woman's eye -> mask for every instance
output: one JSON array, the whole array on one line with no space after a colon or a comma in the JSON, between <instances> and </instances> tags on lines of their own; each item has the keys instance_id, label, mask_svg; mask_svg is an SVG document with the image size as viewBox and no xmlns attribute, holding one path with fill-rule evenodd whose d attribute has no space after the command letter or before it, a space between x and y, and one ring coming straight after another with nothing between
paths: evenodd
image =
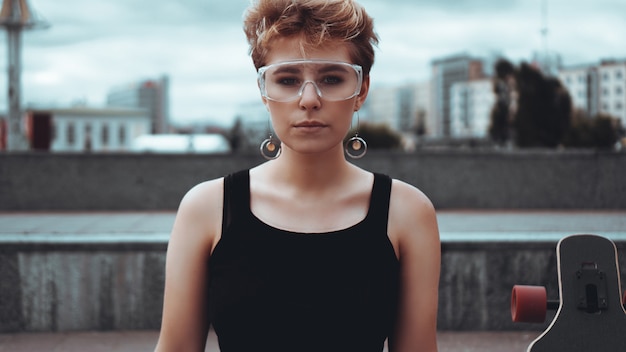
<instances>
[{"instance_id":1,"label":"woman's eye","mask_svg":"<svg viewBox=\"0 0 626 352\"><path fill-rule=\"evenodd\" d=\"M284 77L279 79L278 78L277 82L279 85L290 86L299 85L300 81L299 79L290 77Z\"/></svg>"},{"instance_id":2,"label":"woman's eye","mask_svg":"<svg viewBox=\"0 0 626 352\"><path fill-rule=\"evenodd\" d=\"M343 82L344 81L341 77L337 76L327 76L323 78L321 82L324 84L333 85L339 84Z\"/></svg>"}]
</instances>

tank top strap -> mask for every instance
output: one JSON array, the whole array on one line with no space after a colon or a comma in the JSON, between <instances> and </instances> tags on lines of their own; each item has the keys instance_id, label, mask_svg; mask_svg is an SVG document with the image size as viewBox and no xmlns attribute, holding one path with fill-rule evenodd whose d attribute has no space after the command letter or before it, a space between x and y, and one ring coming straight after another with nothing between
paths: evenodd
<instances>
[{"instance_id":1,"label":"tank top strap","mask_svg":"<svg viewBox=\"0 0 626 352\"><path fill-rule=\"evenodd\" d=\"M372 226L386 234L388 223L390 198L391 192L392 179L387 175L378 173L374 173L374 180L370 202L369 215L368 214L369 221L373 221Z\"/></svg>"},{"instance_id":2,"label":"tank top strap","mask_svg":"<svg viewBox=\"0 0 626 352\"><path fill-rule=\"evenodd\" d=\"M222 226L222 235L224 235L227 228L234 222L238 221L239 217L244 216L244 214L248 214L250 201L249 180L249 170L242 170L237 172L229 174L224 177L223 217Z\"/></svg>"}]
</instances>

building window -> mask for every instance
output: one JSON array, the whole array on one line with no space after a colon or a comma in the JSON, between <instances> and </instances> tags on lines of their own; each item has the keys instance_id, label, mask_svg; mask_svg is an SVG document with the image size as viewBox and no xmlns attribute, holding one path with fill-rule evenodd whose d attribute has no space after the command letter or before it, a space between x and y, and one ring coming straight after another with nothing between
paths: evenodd
<instances>
[{"instance_id":1,"label":"building window","mask_svg":"<svg viewBox=\"0 0 626 352\"><path fill-rule=\"evenodd\" d=\"M83 147L85 151L91 151L93 146L92 143L92 136L91 134L92 128L91 124L87 123L84 128L85 134L84 141L84 145Z\"/></svg>"},{"instance_id":2,"label":"building window","mask_svg":"<svg viewBox=\"0 0 626 352\"><path fill-rule=\"evenodd\" d=\"M75 126L73 122L69 122L67 125L67 142L69 146L74 145L76 139L76 135Z\"/></svg>"},{"instance_id":3,"label":"building window","mask_svg":"<svg viewBox=\"0 0 626 352\"><path fill-rule=\"evenodd\" d=\"M604 74L603 72L602 78L604 81L608 81L609 79L609 74L605 72Z\"/></svg>"},{"instance_id":4,"label":"building window","mask_svg":"<svg viewBox=\"0 0 626 352\"><path fill-rule=\"evenodd\" d=\"M615 93L618 95L622 94L623 90L623 88L619 86L617 87L616 88Z\"/></svg>"},{"instance_id":5,"label":"building window","mask_svg":"<svg viewBox=\"0 0 626 352\"><path fill-rule=\"evenodd\" d=\"M608 96L609 94L609 90L607 88L603 88L602 91L602 95L604 96Z\"/></svg>"},{"instance_id":6,"label":"building window","mask_svg":"<svg viewBox=\"0 0 626 352\"><path fill-rule=\"evenodd\" d=\"M103 145L103 146L107 146L109 142L109 127L107 124L103 124L101 130L101 141Z\"/></svg>"},{"instance_id":7,"label":"building window","mask_svg":"<svg viewBox=\"0 0 626 352\"><path fill-rule=\"evenodd\" d=\"M124 125L120 125L119 127L118 136L119 142L122 146L126 145L126 130Z\"/></svg>"},{"instance_id":8,"label":"building window","mask_svg":"<svg viewBox=\"0 0 626 352\"><path fill-rule=\"evenodd\" d=\"M623 107L622 103L620 102L616 102L615 107L615 108L617 111L621 111Z\"/></svg>"},{"instance_id":9,"label":"building window","mask_svg":"<svg viewBox=\"0 0 626 352\"><path fill-rule=\"evenodd\" d=\"M602 111L607 112L609 109L608 105L606 102L602 104Z\"/></svg>"},{"instance_id":10,"label":"building window","mask_svg":"<svg viewBox=\"0 0 626 352\"><path fill-rule=\"evenodd\" d=\"M617 70L615 74L615 78L618 80L622 79L623 77L623 72L621 70Z\"/></svg>"}]
</instances>

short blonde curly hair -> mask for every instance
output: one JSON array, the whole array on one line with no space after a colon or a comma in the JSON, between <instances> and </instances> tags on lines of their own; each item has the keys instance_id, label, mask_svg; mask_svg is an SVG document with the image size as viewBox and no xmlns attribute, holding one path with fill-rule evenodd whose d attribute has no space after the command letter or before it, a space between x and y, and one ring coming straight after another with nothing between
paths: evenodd
<instances>
[{"instance_id":1,"label":"short blonde curly hair","mask_svg":"<svg viewBox=\"0 0 626 352\"><path fill-rule=\"evenodd\" d=\"M244 30L250 46L250 54L254 64L257 69L267 64L265 61L272 42L278 38L290 37L298 35L302 36L302 50L320 46L331 41L343 41L349 44L349 50L350 56L354 63L362 66L364 74L368 76L374 61L374 45L378 45L378 37L373 28L373 20L366 12L363 6L352 0L255 0L247 10L244 17Z\"/></svg>"}]
</instances>

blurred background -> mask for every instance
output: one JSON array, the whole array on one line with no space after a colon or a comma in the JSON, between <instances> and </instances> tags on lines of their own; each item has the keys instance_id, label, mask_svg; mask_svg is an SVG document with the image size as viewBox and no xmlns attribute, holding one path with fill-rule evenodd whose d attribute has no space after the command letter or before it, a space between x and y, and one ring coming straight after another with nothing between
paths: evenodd
<instances>
[{"instance_id":1,"label":"blurred background","mask_svg":"<svg viewBox=\"0 0 626 352\"><path fill-rule=\"evenodd\" d=\"M373 126L374 133L392 134L391 144L370 143L373 148L400 148L408 152L428 145L463 145L535 147L581 147L620 148L626 122L626 55L622 45L626 24L620 16L626 9L620 0L582 1L552 0L515 1L463 0L446 2L364 0L381 39L373 71L370 97L360 116L362 123ZM248 1L194 0L157 6L146 0L114 0L102 2L32 0L15 7L22 30L11 19L7 0L1 20L7 33L19 32L19 44L11 44L8 34L0 40L0 92L9 92L9 81L22 82L11 90L20 106L19 122L22 142L16 149L111 152L162 149L224 152L225 147L221 138L205 136L187 142L179 137L149 137L154 134L219 134L225 137L230 149L255 149L269 127L267 113L260 100L255 75L241 23ZM0 149L8 150L9 94L0 94L0 113L3 117ZM10 47L22 47L16 65L9 65Z\"/></svg>"}]
</instances>

